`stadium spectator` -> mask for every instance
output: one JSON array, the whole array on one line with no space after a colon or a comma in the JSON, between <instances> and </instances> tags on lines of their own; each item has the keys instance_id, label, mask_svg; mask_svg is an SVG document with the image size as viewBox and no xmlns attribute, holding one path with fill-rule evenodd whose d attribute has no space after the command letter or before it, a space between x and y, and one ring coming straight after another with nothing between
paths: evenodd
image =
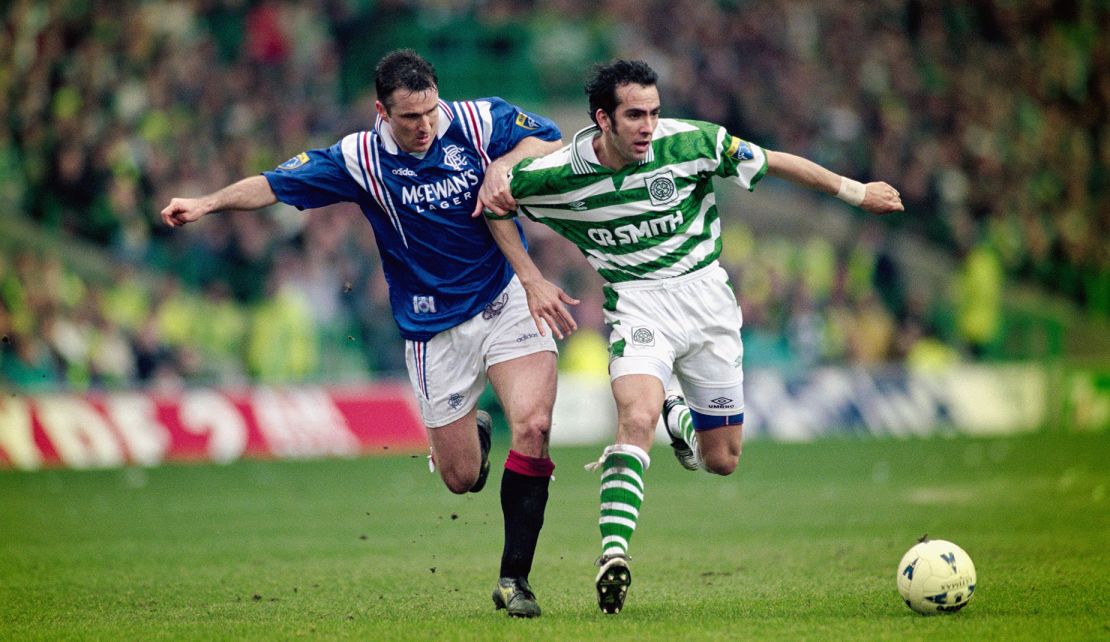
<instances>
[{"instance_id":1,"label":"stadium spectator","mask_svg":"<svg viewBox=\"0 0 1110 642\"><path fill-rule=\"evenodd\" d=\"M973 356L980 357L993 347L1000 336L1001 320L1002 268L995 252L988 244L980 242L964 250L965 254L954 284L956 305L956 323L960 339L968 348Z\"/></svg>"},{"instance_id":2,"label":"stadium spectator","mask_svg":"<svg viewBox=\"0 0 1110 642\"><path fill-rule=\"evenodd\" d=\"M303 210L344 202L357 203L374 229L395 320L406 342L406 364L432 449L432 460L452 493L479 492L489 474L490 419L475 406L488 380L494 387L509 419L512 443L502 479L501 497L506 535L499 579L492 596L496 606L517 617L537 617L541 611L528 581L554 466L548 455L548 437L555 394L556 356L554 337L574 328L570 315L552 321L548 331L534 332L522 286L481 222L469 216L485 207L502 212L508 169L518 160L559 148L559 128L498 98L448 103L440 100L437 76L431 64L410 49L388 53L375 68L377 122L372 129L348 135L331 147L302 152L272 171L246 178L200 198L173 198L160 214L169 227L178 227L223 210L257 210L281 201ZM274 277L275 302L293 306L292 275L307 273L297 254L279 253ZM297 354L280 336L263 337L255 347L275 357L275 348ZM263 368L282 366L252 358L259 377ZM263 311L258 322L269 327L275 314ZM324 234L318 236L327 251L334 243ZM302 375L295 362L288 374Z\"/></svg>"},{"instance_id":3,"label":"stadium spectator","mask_svg":"<svg viewBox=\"0 0 1110 642\"><path fill-rule=\"evenodd\" d=\"M593 125L578 132L567 147L539 159L524 161L513 168L510 190L521 212L573 241L607 283L604 290L606 322L610 328L608 369L618 412L616 442L605 449L596 465L602 470L600 531L602 548L596 582L598 604L604 613L620 613L631 578L627 547L637 524L656 426L661 413L677 457L684 467L724 475L732 474L739 458L744 417L742 362L741 316L726 273L719 263L721 234L713 177L729 178L750 191L766 173L832 195L875 215L904 210L897 191L885 182L858 183L810 161L787 153L766 150L727 133L721 126L702 121L662 118L656 73L643 61L617 60L594 67L585 86ZM486 215L493 235L524 283L537 328L566 316L563 291L545 279L526 252L510 216L490 212ZM666 392L674 375L685 396Z\"/></svg>"},{"instance_id":4,"label":"stadium spectator","mask_svg":"<svg viewBox=\"0 0 1110 642\"><path fill-rule=\"evenodd\" d=\"M316 328L312 316L312 304L304 292L294 284L297 274L305 268L295 253L287 252L279 255L269 281L267 297L252 313L250 339L247 348L248 373L257 381L272 383L292 383L304 380L316 370L318 351Z\"/></svg>"}]
</instances>

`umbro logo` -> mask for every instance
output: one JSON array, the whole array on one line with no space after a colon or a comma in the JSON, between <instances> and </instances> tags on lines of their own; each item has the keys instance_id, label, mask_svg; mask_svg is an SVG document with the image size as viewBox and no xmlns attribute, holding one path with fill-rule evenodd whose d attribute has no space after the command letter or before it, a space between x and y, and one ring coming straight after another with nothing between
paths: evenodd
<instances>
[{"instance_id":1,"label":"umbro logo","mask_svg":"<svg viewBox=\"0 0 1110 642\"><path fill-rule=\"evenodd\" d=\"M710 400L710 408L730 408L734 407L734 401L733 399L721 396Z\"/></svg>"}]
</instances>

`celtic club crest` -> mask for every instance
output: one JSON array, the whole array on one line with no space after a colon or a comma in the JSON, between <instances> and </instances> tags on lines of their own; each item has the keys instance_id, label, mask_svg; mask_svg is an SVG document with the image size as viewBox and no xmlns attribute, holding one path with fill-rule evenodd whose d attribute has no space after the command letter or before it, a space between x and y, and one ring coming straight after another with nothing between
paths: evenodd
<instances>
[{"instance_id":1,"label":"celtic club crest","mask_svg":"<svg viewBox=\"0 0 1110 642\"><path fill-rule=\"evenodd\" d=\"M640 346L654 346L654 333L650 328L644 327L635 327L632 331L632 344Z\"/></svg>"},{"instance_id":2,"label":"celtic club crest","mask_svg":"<svg viewBox=\"0 0 1110 642\"><path fill-rule=\"evenodd\" d=\"M660 205L668 203L674 200L677 192L676 184L670 172L665 173L646 178L646 186L651 202L655 205Z\"/></svg>"}]
</instances>

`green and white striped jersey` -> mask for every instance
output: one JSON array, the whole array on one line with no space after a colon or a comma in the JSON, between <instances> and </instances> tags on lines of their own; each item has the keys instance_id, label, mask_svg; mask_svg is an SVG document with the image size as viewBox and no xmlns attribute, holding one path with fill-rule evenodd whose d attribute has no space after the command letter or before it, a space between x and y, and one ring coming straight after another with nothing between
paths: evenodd
<instances>
[{"instance_id":1,"label":"green and white striped jersey","mask_svg":"<svg viewBox=\"0 0 1110 642\"><path fill-rule=\"evenodd\" d=\"M609 283L677 277L714 263L721 251L721 232L712 177L729 177L750 191L767 170L765 150L728 133L724 128L711 123L681 119L659 119L648 154L642 162L613 171L599 163L591 142L599 130L595 125L579 131L567 147L544 157L522 161L511 173L511 190L521 212L575 243L598 273Z\"/></svg>"}]
</instances>

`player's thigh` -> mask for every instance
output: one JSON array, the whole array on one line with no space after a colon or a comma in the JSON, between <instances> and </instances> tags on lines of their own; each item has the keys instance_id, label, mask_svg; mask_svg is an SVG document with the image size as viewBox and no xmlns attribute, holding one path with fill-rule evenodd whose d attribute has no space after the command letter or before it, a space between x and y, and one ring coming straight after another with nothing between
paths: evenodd
<instances>
[{"instance_id":1,"label":"player's thigh","mask_svg":"<svg viewBox=\"0 0 1110 642\"><path fill-rule=\"evenodd\" d=\"M540 415L549 421L556 395L557 379L557 356L555 352L545 350L524 355L492 365L487 373L510 424L520 423L524 418Z\"/></svg>"},{"instance_id":2,"label":"player's thigh","mask_svg":"<svg viewBox=\"0 0 1110 642\"><path fill-rule=\"evenodd\" d=\"M486 379L482 355L483 335L476 333L472 320L436 335L428 341L406 341L406 364L411 384L423 422L427 428L438 428L455 422L473 410L486 384Z\"/></svg>"},{"instance_id":3,"label":"player's thigh","mask_svg":"<svg viewBox=\"0 0 1110 642\"><path fill-rule=\"evenodd\" d=\"M742 321L732 293L725 285L709 282L697 305L688 310L690 320L687 333L688 343L685 351L676 358L674 369L689 407L702 415L730 417L744 412L743 371L743 346L740 331Z\"/></svg>"},{"instance_id":4,"label":"player's thigh","mask_svg":"<svg viewBox=\"0 0 1110 642\"><path fill-rule=\"evenodd\" d=\"M698 443L703 459L712 460L734 459L739 457L741 451L743 423L726 425L707 430L698 431Z\"/></svg>"},{"instance_id":5,"label":"player's thigh","mask_svg":"<svg viewBox=\"0 0 1110 642\"><path fill-rule=\"evenodd\" d=\"M605 311L605 322L610 329L609 344L610 361L609 366L610 380L614 381L627 375L651 375L657 377L665 385L670 380L676 352L674 337L679 336L681 329L670 315L665 293L649 290L619 290L609 287L605 296L610 300Z\"/></svg>"},{"instance_id":6,"label":"player's thigh","mask_svg":"<svg viewBox=\"0 0 1110 642\"><path fill-rule=\"evenodd\" d=\"M499 312L494 326L485 339L483 354L488 376L503 407L516 443L517 437L528 436L539 439L545 447L556 393L557 366L557 347L549 329L545 328L545 334L540 334L528 309L526 296L515 278L506 289L509 298Z\"/></svg>"},{"instance_id":7,"label":"player's thigh","mask_svg":"<svg viewBox=\"0 0 1110 642\"><path fill-rule=\"evenodd\" d=\"M628 374L612 379L612 390L618 414L617 442L632 444L649 451L654 440L655 430L662 408L665 391L663 381L656 374Z\"/></svg>"}]
</instances>

